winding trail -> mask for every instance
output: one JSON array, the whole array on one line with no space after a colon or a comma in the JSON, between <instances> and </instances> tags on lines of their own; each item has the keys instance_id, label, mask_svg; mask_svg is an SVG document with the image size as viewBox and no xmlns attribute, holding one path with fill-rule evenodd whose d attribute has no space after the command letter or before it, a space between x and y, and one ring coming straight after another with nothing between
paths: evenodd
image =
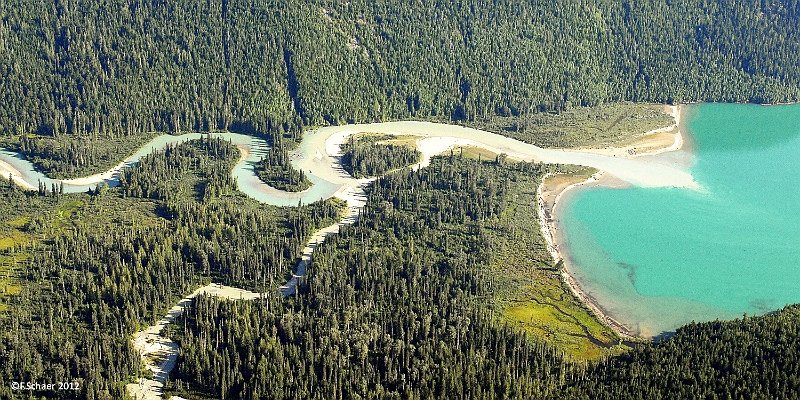
<instances>
[{"instance_id":1,"label":"winding trail","mask_svg":"<svg viewBox=\"0 0 800 400\"><path fill-rule=\"evenodd\" d=\"M326 127L307 133L298 149L289 154L293 167L304 171L313 185L303 192L286 192L271 187L260 180L254 172L254 167L269 147L262 139L228 132L208 134L228 140L241 149L242 157L232 170L240 191L260 202L280 206L295 206L333 197L346 201L347 209L341 220L312 234L290 280L278 289L285 297L294 294L316 247L329 235L338 232L340 227L356 222L366 201L365 186L377 178L355 179L341 167L341 146L351 134L368 133L417 137L416 145L422 156L420 162L411 167L415 169L427 167L432 157L456 146L479 147L520 161L579 165L596 168L632 185L644 187L674 187L703 190L685 169L657 159L613 154L604 154L583 150L546 149L493 133L459 126L417 121L393 122ZM132 339L133 345L141 354L146 368L153 372L153 379L143 378L127 386L128 393L135 399L162 399L165 382L176 362L179 349L177 344L161 335L163 328L182 314L184 308L200 293L235 299L257 299L263 295L234 288L211 284L198 289L180 301L156 324L135 334ZM119 185L119 175L124 168L135 165L143 157L168 145L201 138L207 134L187 133L179 136L163 135L154 138L136 152L108 171L85 177L64 180L52 179L41 173L19 154L0 148L0 173L24 189L36 190L40 181L47 186L63 184L66 193L83 192L101 183L111 186ZM551 241L550 250L556 250Z\"/></svg>"}]
</instances>

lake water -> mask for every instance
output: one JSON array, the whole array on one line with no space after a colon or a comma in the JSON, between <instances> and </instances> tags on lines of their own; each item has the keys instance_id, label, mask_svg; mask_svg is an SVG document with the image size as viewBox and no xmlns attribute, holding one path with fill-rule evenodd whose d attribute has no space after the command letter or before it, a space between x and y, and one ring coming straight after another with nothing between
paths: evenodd
<instances>
[{"instance_id":1,"label":"lake water","mask_svg":"<svg viewBox=\"0 0 800 400\"><path fill-rule=\"evenodd\" d=\"M643 335L657 335L689 322L732 318L769 312L800 301L800 105L770 106L719 104L700 104L686 107L683 131L688 136L693 152L689 169L703 188L703 192L675 189L613 188L591 188L574 192L560 208L559 218L567 249L565 256L578 282L614 318ZM688 156L673 154L665 157Z\"/></svg>"}]
</instances>

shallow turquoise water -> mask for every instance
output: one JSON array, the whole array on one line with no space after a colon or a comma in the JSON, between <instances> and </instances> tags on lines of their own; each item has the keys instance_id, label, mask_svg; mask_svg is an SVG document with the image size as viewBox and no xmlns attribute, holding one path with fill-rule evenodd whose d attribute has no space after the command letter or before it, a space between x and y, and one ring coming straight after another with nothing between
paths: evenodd
<instances>
[{"instance_id":1,"label":"shallow turquoise water","mask_svg":"<svg viewBox=\"0 0 800 400\"><path fill-rule=\"evenodd\" d=\"M625 189L591 188L574 193L564 205L559 216L567 245L571 270L583 288L599 302L614 318L645 335L657 335L691 321L724 319L769 312L790 303L800 302L800 105L763 107L753 105L703 104L689 107L685 127L692 143L694 163L690 168L696 179L705 189L703 193L676 189Z\"/></svg>"}]
</instances>

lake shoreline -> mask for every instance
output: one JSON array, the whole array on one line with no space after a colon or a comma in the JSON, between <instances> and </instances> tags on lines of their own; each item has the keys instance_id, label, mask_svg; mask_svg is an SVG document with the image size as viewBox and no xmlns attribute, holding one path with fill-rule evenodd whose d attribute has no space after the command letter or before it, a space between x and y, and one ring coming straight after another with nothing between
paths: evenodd
<instances>
[{"instance_id":1,"label":"lake shoreline","mask_svg":"<svg viewBox=\"0 0 800 400\"><path fill-rule=\"evenodd\" d=\"M595 298L584 290L569 268L568 245L559 228L559 210L563 210L565 196L574 194L581 189L599 186L621 188L631 185L612 177L601 170L595 170L588 178L580 175L568 177L566 182L552 183L554 179L562 174L546 174L542 179L537 192L539 223L549 251L555 265L561 264L562 279L571 292L601 321L614 330L621 338L634 340L652 339L648 336L644 336L612 317L609 311L603 308ZM686 111L681 105L669 106L675 122L669 126L653 130L643 134L635 143L624 146L612 146L600 149L580 149L582 151L617 157L633 158L646 157L687 149L687 141L682 133L682 114ZM672 136L671 142L665 142L662 133Z\"/></svg>"},{"instance_id":2,"label":"lake shoreline","mask_svg":"<svg viewBox=\"0 0 800 400\"><path fill-rule=\"evenodd\" d=\"M668 131L678 126L680 121L679 106L662 106L670 110L676 123L668 127L655 129L638 136L631 146L601 149L555 149L543 148L498 134L460 126L413 121L399 121L383 123L348 125L320 128L305 135L298 149L292 153L292 163L295 168L306 172L315 185L307 191L295 193L278 190L262 182L247 163L257 156L256 149L269 147L261 139L229 132L213 134L248 150L240 153L240 159L231 173L237 179L239 190L258 201L278 206L294 206L337 196L347 202L350 208L358 208L363 200L363 185L370 180L356 179L345 172L338 163L341 152L341 144L352 134L370 132L399 136L415 136L417 145L423 156L417 168L425 166L430 157L458 145L479 147L500 154L505 154L511 159L529 162L578 165L603 171L602 176L613 176L629 185L645 187L673 187L700 190L700 186L688 172L680 168L640 156L675 150L683 146L682 135L672 135L673 141L666 140ZM64 180L54 180L41 173L29 162L18 162L8 158L9 163L22 173L23 182L32 186L38 179L47 186L51 182L64 184L67 193L87 190L90 185L102 182L112 185L115 178L125 165L132 165L148 154L171 144L209 136L201 133L188 133L180 136L163 135L153 139L109 171L95 175Z\"/></svg>"}]
</instances>

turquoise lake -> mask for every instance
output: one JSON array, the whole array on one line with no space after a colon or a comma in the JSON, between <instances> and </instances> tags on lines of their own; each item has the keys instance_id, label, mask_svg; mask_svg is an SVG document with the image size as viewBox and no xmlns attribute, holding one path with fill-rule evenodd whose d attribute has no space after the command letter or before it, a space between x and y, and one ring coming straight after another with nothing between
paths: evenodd
<instances>
[{"instance_id":1,"label":"turquoise lake","mask_svg":"<svg viewBox=\"0 0 800 400\"><path fill-rule=\"evenodd\" d=\"M725 104L701 104L684 107L682 130L692 151L657 156L666 163L679 159L691 161L687 167L703 187L703 192L676 189L614 188L588 188L571 193L560 208L558 218L566 248L565 254L570 270L583 288L614 318L636 332L649 337L671 331L687 322L726 319L771 312L791 303L800 303L800 105L768 106Z\"/></svg>"}]
</instances>

